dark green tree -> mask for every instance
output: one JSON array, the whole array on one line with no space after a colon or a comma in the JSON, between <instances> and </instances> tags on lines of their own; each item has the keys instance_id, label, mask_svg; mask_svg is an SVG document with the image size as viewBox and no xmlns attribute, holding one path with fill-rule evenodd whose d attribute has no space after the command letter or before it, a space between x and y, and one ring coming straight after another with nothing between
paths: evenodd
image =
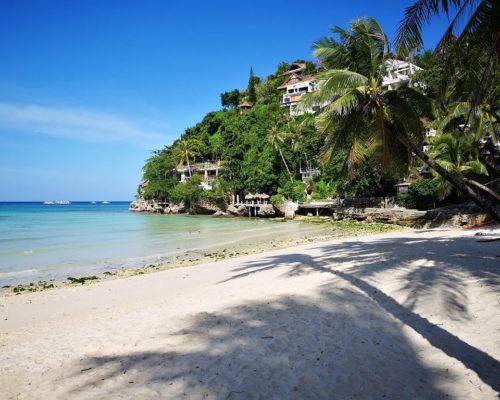
<instances>
[{"instance_id":1,"label":"dark green tree","mask_svg":"<svg viewBox=\"0 0 500 400\"><path fill-rule=\"evenodd\" d=\"M220 95L222 107L227 108L233 108L237 107L240 102L241 98L241 94L239 90L238 89L234 89L234 90L222 93Z\"/></svg>"},{"instance_id":2,"label":"dark green tree","mask_svg":"<svg viewBox=\"0 0 500 400\"><path fill-rule=\"evenodd\" d=\"M256 91L256 78L253 71L253 69L251 66L247 89L248 99L251 103L255 104L256 100L257 100Z\"/></svg>"}]
</instances>

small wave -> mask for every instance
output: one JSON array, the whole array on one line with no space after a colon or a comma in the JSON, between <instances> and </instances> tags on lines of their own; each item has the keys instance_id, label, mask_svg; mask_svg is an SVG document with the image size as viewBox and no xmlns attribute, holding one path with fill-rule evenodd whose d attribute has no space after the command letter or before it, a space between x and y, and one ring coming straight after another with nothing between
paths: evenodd
<instances>
[{"instance_id":1,"label":"small wave","mask_svg":"<svg viewBox=\"0 0 500 400\"><path fill-rule=\"evenodd\" d=\"M25 276L34 274L38 272L38 271L34 269L29 269L31 270L12 271L4 272L0 272L0 279L3 278L8 278L20 276Z\"/></svg>"}]
</instances>

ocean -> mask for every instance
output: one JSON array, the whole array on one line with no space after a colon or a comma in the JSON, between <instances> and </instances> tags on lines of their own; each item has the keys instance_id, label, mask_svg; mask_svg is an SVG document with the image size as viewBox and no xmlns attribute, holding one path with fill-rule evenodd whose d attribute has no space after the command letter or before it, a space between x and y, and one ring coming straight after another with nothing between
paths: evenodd
<instances>
[{"instance_id":1,"label":"ocean","mask_svg":"<svg viewBox=\"0 0 500 400\"><path fill-rule=\"evenodd\" d=\"M204 250L237 243L283 236L284 229L288 232L300 232L304 224L289 222L282 224L261 219L241 218L216 218L205 216L141 214L128 211L129 202L112 202L108 204L84 202L74 202L68 205L46 205L40 202L0 203L0 286L54 279L64 279L70 276L84 276L124 268L138 267L161 261L191 251Z\"/></svg>"}]
</instances>

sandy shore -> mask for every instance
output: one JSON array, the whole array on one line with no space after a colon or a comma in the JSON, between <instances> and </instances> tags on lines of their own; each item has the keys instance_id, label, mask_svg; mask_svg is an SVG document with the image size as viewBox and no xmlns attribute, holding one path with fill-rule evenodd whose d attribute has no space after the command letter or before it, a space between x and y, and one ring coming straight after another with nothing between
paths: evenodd
<instances>
[{"instance_id":1,"label":"sandy shore","mask_svg":"<svg viewBox=\"0 0 500 400\"><path fill-rule=\"evenodd\" d=\"M361 399L381 398L396 399L496 399L500 384L500 241L487 241L473 232L454 230L423 230L398 232L309 244L184 268L179 268L76 287L69 287L18 296L0 296L0 399L181 399L301 399L310 398Z\"/></svg>"}]
</instances>

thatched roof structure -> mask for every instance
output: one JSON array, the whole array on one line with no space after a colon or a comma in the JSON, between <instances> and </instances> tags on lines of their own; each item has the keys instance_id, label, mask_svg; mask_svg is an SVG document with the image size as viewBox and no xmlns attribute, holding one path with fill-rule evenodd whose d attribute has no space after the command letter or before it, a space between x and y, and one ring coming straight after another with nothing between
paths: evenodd
<instances>
[{"instance_id":1,"label":"thatched roof structure","mask_svg":"<svg viewBox=\"0 0 500 400\"><path fill-rule=\"evenodd\" d=\"M266 194L252 194L250 193L245 196L246 201L247 200L266 200L270 198L270 196Z\"/></svg>"}]
</instances>

